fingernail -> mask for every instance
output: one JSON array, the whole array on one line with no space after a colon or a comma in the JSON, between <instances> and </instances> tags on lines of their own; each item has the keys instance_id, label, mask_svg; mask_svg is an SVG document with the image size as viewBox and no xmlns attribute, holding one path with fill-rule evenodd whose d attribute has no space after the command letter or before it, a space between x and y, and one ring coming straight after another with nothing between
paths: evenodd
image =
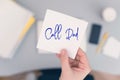
<instances>
[{"instance_id":1,"label":"fingernail","mask_svg":"<svg viewBox=\"0 0 120 80\"><path fill-rule=\"evenodd\" d=\"M65 55L65 51L63 50L61 51L62 55Z\"/></svg>"},{"instance_id":2,"label":"fingernail","mask_svg":"<svg viewBox=\"0 0 120 80\"><path fill-rule=\"evenodd\" d=\"M64 49L61 50L62 55L65 55L66 54L66 50Z\"/></svg>"}]
</instances>

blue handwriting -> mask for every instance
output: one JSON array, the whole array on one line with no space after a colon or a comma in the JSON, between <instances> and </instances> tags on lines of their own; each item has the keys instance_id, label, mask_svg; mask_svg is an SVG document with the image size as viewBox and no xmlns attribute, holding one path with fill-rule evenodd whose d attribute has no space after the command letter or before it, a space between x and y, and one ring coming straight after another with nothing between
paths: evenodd
<instances>
[{"instance_id":1,"label":"blue handwriting","mask_svg":"<svg viewBox=\"0 0 120 80\"><path fill-rule=\"evenodd\" d=\"M47 28L45 31L45 38L48 40L50 40L53 36L55 40L60 40L61 36L61 34L60 34L62 29L62 25L60 24L56 24L54 31L53 32L52 28Z\"/></svg>"},{"instance_id":2,"label":"blue handwriting","mask_svg":"<svg viewBox=\"0 0 120 80\"><path fill-rule=\"evenodd\" d=\"M67 34L66 39L69 40L72 38L70 37L76 37L76 40L78 40L78 36L79 28L77 26L77 32L75 34L73 30L74 29L68 28L65 33Z\"/></svg>"},{"instance_id":3,"label":"blue handwriting","mask_svg":"<svg viewBox=\"0 0 120 80\"><path fill-rule=\"evenodd\" d=\"M48 41L49 40L52 38L54 38L56 40L60 40L62 37L61 30L62 32L62 24L56 24L54 30L52 28L48 27L45 31L45 37ZM78 35L79 31L79 27L77 27L77 29L76 34L73 30L73 29L70 28L66 29L65 33L66 35L66 40L69 40L74 37L77 39L75 40L78 40L79 34Z\"/></svg>"}]
</instances>

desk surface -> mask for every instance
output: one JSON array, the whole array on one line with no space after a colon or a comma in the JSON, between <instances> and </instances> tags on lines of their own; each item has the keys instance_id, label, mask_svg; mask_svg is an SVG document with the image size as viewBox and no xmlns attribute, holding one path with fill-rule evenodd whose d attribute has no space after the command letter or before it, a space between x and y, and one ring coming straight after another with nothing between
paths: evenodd
<instances>
[{"instance_id":1,"label":"desk surface","mask_svg":"<svg viewBox=\"0 0 120 80\"><path fill-rule=\"evenodd\" d=\"M105 32L109 32L111 36L113 36L119 39L120 41L120 35L119 37L120 31L120 15L119 17L120 11L120 1L118 0L78 0L16 0L17 2L35 13L35 18L38 20L43 20L45 13L45 12L47 8L61 12L62 12L69 15L87 20L88 22L89 20L89 27L87 33L88 39L89 37L90 27L92 23L97 23L102 25L103 27L101 35ZM58 67L60 66L59 60L58 60L55 55L47 55L41 54L41 55L37 53L36 45L37 43L37 32L36 23L35 23L26 36L23 41L16 53L16 54L13 59L9 60L7 60L0 58L0 76L4 76L14 74L23 71L38 69L42 69L43 67L49 63L53 63L57 65L55 66ZM87 49L87 53L86 53L90 62L92 69L100 71L107 72L114 74L120 74L120 59L116 60L103 55L104 54L95 54L96 45L90 44L88 43ZM118 12L118 16L116 20L114 22L108 23L104 22L101 18L101 12L104 7L108 7L109 6L114 7L117 11ZM48 68L53 66L52 65L44 67L44 68Z\"/></svg>"}]
</instances>

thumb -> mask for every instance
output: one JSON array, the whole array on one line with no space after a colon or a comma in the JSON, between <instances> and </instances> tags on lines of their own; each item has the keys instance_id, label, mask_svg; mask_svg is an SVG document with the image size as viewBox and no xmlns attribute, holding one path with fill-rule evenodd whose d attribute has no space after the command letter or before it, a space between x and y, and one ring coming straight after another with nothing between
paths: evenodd
<instances>
[{"instance_id":1,"label":"thumb","mask_svg":"<svg viewBox=\"0 0 120 80\"><path fill-rule=\"evenodd\" d=\"M64 72L68 69L70 68L69 62L69 58L66 50L64 49L62 49L60 53L60 58L59 56L60 60L63 73Z\"/></svg>"}]
</instances>

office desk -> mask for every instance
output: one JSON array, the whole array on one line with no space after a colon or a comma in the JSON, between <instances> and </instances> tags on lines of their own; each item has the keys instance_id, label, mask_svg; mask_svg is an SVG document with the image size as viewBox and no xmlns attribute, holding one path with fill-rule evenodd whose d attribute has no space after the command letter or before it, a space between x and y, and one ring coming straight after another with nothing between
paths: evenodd
<instances>
[{"instance_id":1,"label":"office desk","mask_svg":"<svg viewBox=\"0 0 120 80\"><path fill-rule=\"evenodd\" d=\"M119 10L120 4L119 6L120 2L119 0L111 0L113 1L107 0L66 0L17 0L17 2L35 13L35 18L38 20L43 20L44 18L45 12L47 8L55 10L75 17L84 19L88 21L89 23L89 24L87 32L87 38L89 38L90 28L91 24L93 23L97 23L102 25L103 27L101 35L102 36L104 32L109 32L110 34L110 35L114 36L118 39L120 40L120 35L119 37L120 31L120 18L119 13L120 15L120 8ZM50 55L38 54L36 47L37 41L37 36L36 23L35 23L27 34L19 48L16 52L15 57L14 55L13 59L8 60L0 58L0 76L4 76L11 75L16 73L21 72L32 70L40 69L52 67L54 66L53 65L47 66L45 66L49 64L47 63L52 63L56 65L54 67L60 67L60 65L59 61L55 55L51 54ZM106 72L114 74L120 74L120 59L116 60L103 55L104 54L97 54L95 53L96 45L90 44L88 43L87 49L87 53L86 53L91 66L94 70ZM101 10L105 7L106 7L109 6L113 7L117 10L118 14L118 15L117 19L113 22L109 23L104 22L101 17Z\"/></svg>"}]
</instances>

